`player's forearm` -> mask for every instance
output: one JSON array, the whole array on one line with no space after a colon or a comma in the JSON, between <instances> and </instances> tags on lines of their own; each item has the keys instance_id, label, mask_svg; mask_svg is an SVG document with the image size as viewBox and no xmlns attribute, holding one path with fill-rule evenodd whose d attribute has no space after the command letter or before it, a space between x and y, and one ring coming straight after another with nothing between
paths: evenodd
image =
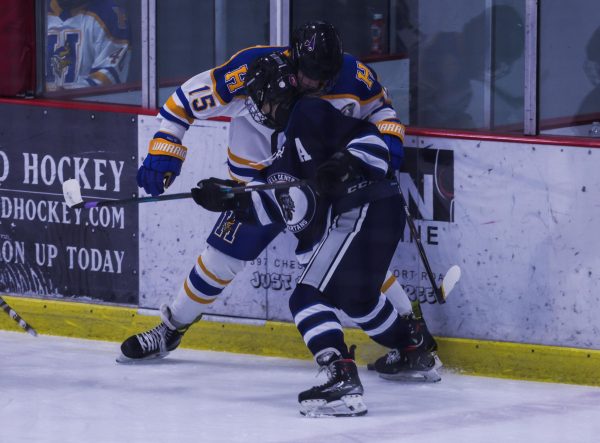
<instances>
[{"instance_id":1,"label":"player's forearm","mask_svg":"<svg viewBox=\"0 0 600 443\"><path fill-rule=\"evenodd\" d=\"M187 129L178 124L170 121L164 118L160 117L160 113L159 115L160 123L159 132L170 134L172 136L177 138L181 142L183 139Z\"/></svg>"},{"instance_id":2,"label":"player's forearm","mask_svg":"<svg viewBox=\"0 0 600 443\"><path fill-rule=\"evenodd\" d=\"M348 153L352 155L356 163L355 163L369 180L379 180L385 177L389 169L389 160L390 156L388 147L380 137L374 134L368 134L361 137L357 137L350 142L347 147Z\"/></svg>"}]
</instances>

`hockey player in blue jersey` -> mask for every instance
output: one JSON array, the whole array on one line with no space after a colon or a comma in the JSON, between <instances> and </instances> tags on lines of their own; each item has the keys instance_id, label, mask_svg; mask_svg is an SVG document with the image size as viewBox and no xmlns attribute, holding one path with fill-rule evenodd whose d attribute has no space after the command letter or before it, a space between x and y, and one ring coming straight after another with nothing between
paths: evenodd
<instances>
[{"instance_id":1,"label":"hockey player in blue jersey","mask_svg":"<svg viewBox=\"0 0 600 443\"><path fill-rule=\"evenodd\" d=\"M343 53L340 39L334 28L329 24L319 22L307 24L294 31L291 47L253 47L240 51L224 64L195 76L179 87L160 110L161 127L150 142L149 152L138 172L138 184L150 195L159 195L179 174L188 149L181 143L186 131L195 120L223 116L231 117L227 162L230 176L235 182L246 183L252 180L270 163L273 130L254 121L245 106L246 91L244 82L248 67L254 60L275 51L288 55L295 65L301 90L322 97L346 115L369 121L377 126L391 150L394 159L401 161L404 128L397 118L384 89L370 69L351 55ZM213 302L243 268L246 261L254 260L286 226L277 222L263 226L238 220L233 211L224 211L207 241L208 245L199 257L175 298L170 304L161 306L161 322L155 329L130 337L122 343L119 361L163 357L178 346L184 331L201 316L206 305ZM398 282L390 273L384 286L387 295L397 292L396 300L404 302L402 313L406 322L427 337L422 347L429 354L435 351L436 346L424 323L410 317L410 305ZM379 372L389 377L415 379L415 374L425 380L439 380L439 376L425 375L402 353L392 366L386 365ZM219 234L225 227L236 233L235 241L229 242Z\"/></svg>"},{"instance_id":2,"label":"hockey player in blue jersey","mask_svg":"<svg viewBox=\"0 0 600 443\"><path fill-rule=\"evenodd\" d=\"M274 53L260 58L251 65L246 75L247 107L255 120L284 135L273 139L273 161L256 178L264 183L289 183L290 188L248 193L227 193L228 183L206 178L192 192L195 201L209 210L234 210L239 218L253 220L259 224L285 223L298 240L296 251L299 262L306 266L289 301L290 310L304 341L319 365L327 369L330 378L327 382L299 394L300 410L303 415L314 416L328 415L343 416L363 415L368 411L362 399L363 390L352 354L345 343L343 329L335 310L342 310L376 342L389 348L406 349L416 345L410 323L404 321L380 289L401 236L405 221L398 185L393 173L389 150L375 124L346 116L329 103L319 98L307 96L299 98L295 71L283 54ZM434 358L424 353L425 367L434 365Z\"/></svg>"}]
</instances>

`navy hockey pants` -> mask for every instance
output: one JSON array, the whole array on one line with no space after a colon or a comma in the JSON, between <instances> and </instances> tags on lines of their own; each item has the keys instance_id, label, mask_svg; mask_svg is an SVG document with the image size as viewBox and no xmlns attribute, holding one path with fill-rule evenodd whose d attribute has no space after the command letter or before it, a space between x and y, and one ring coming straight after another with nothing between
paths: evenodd
<instances>
[{"instance_id":1,"label":"navy hockey pants","mask_svg":"<svg viewBox=\"0 0 600 443\"><path fill-rule=\"evenodd\" d=\"M340 322L336 314L336 309L343 311L375 341L389 348L402 347L409 333L391 303L379 292L404 228L405 216L399 194L352 209L335 217L325 237L311 258L290 298L290 308L296 324L308 347L315 356L327 349L333 348L346 355L347 351Z\"/></svg>"}]
</instances>

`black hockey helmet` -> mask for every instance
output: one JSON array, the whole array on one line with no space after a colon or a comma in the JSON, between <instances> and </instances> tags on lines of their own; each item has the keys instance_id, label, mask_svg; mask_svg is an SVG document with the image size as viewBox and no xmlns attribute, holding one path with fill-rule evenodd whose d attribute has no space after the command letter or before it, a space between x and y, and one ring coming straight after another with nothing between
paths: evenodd
<instances>
[{"instance_id":1,"label":"black hockey helmet","mask_svg":"<svg viewBox=\"0 0 600 443\"><path fill-rule=\"evenodd\" d=\"M294 30L291 40L292 57L298 72L312 80L318 80L321 84L321 89L331 89L341 69L343 61L343 48L341 39L336 29L332 24L321 21L314 21L305 24Z\"/></svg>"},{"instance_id":2,"label":"black hockey helmet","mask_svg":"<svg viewBox=\"0 0 600 443\"><path fill-rule=\"evenodd\" d=\"M292 108L298 95L297 81L293 65L283 54L275 52L257 59L250 65L245 77L245 84L247 96L245 103L246 107L254 120L272 129L282 130L286 125Z\"/></svg>"}]
</instances>

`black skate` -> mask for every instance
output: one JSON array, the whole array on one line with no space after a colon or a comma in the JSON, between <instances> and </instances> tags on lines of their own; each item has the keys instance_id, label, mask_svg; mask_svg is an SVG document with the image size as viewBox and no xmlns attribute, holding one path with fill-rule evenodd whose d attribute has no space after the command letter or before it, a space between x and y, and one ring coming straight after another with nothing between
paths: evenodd
<instances>
[{"instance_id":1,"label":"black skate","mask_svg":"<svg viewBox=\"0 0 600 443\"><path fill-rule=\"evenodd\" d=\"M119 363L133 363L141 361L164 358L172 351L178 347L185 332L189 326L181 327L177 329L170 317L171 317L169 308L163 305L161 308L161 316L163 320L160 324L151 330L134 335L125 340L121 345L121 355L115 360Z\"/></svg>"},{"instance_id":2,"label":"black skate","mask_svg":"<svg viewBox=\"0 0 600 443\"><path fill-rule=\"evenodd\" d=\"M306 417L347 416L359 416L367 413L367 408L363 401L362 397L364 390L359 378L355 362L351 359L338 359L323 367L328 371L329 380L323 385L314 387L299 394L298 398L300 405L300 413Z\"/></svg>"},{"instance_id":3,"label":"black skate","mask_svg":"<svg viewBox=\"0 0 600 443\"><path fill-rule=\"evenodd\" d=\"M420 333L423 337L423 348L430 352L436 353L438 347L437 343L435 339L431 334L423 318L417 319L410 315L408 316L409 320L407 321L412 321L414 326L412 328L416 335Z\"/></svg>"},{"instance_id":4,"label":"black skate","mask_svg":"<svg viewBox=\"0 0 600 443\"><path fill-rule=\"evenodd\" d=\"M428 330L424 321L410 316L405 320L411 322L411 338L413 343L402 349L393 349L385 355L376 360L374 364L369 364L368 368L377 372L384 379L403 381L436 382L441 380L438 370L442 367L442 363L437 355L437 343Z\"/></svg>"}]
</instances>

